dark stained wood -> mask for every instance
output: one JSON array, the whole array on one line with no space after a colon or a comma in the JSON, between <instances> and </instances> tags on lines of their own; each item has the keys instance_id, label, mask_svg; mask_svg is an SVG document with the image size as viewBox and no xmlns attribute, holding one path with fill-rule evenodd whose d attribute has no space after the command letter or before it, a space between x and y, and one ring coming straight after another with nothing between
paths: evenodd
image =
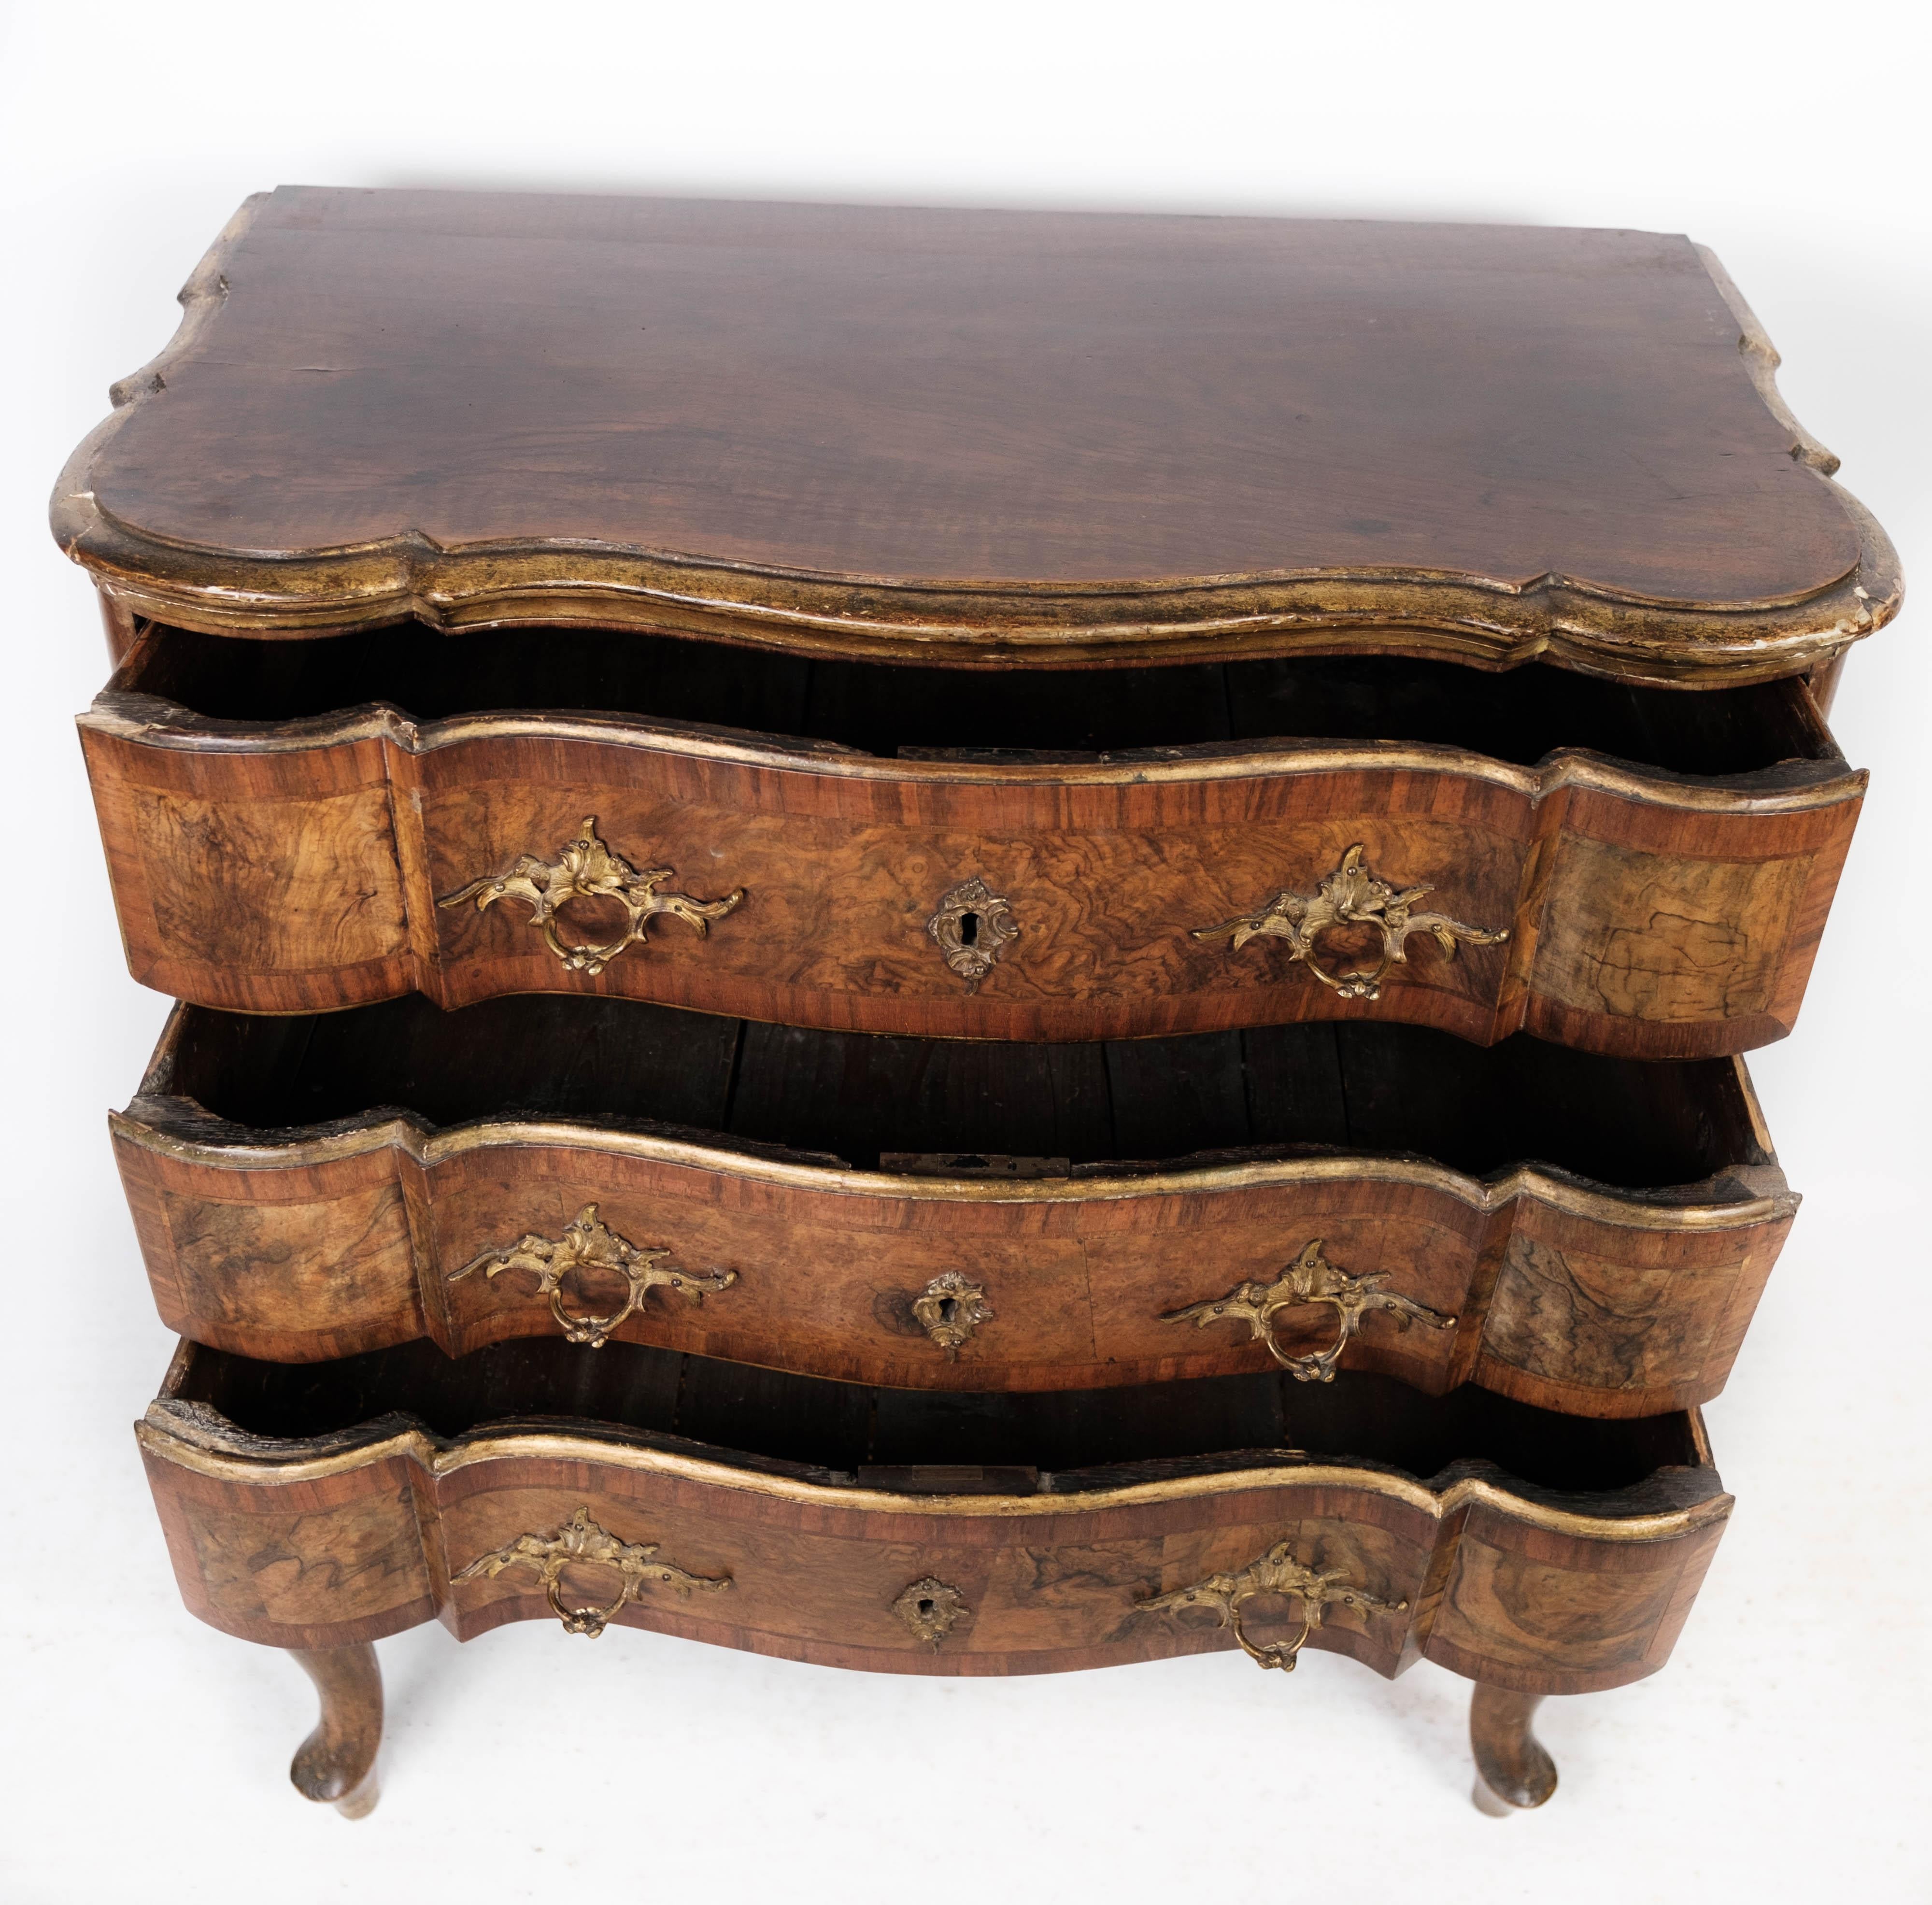
<instances>
[{"instance_id":1,"label":"dark stained wood","mask_svg":"<svg viewBox=\"0 0 1932 1905\"><path fill-rule=\"evenodd\" d=\"M627 1423L477 1419L491 1405L556 1398L543 1366L475 1372L416 1358L309 1372L244 1364L203 1349L188 1352L138 1432L184 1593L195 1613L239 1636L311 1647L373 1640L437 1614L465 1639L512 1619L554 1617L530 1570L465 1571L525 1534L546 1539L580 1510L621 1541L658 1544L658 1559L728 1589L642 1588L616 1621L796 1659L916 1673L1043 1672L1209 1651L1232 1644L1210 1618L1143 1610L1140 1603L1255 1561L1286 1538L1303 1564L1338 1569L1389 1611L1334 1605L1310 1641L1392 1675L1420 1657L1520 1692L1597 1690L1654 1672L1667 1654L1730 1507L1689 1417L1584 1424L1480 1397L1472 1406L1408 1401L1436 1419L1403 1425L1402 1390L1345 1378L1332 1395L1271 1378L1301 1448L1164 1455L1226 1414L1210 1385L1167 1384L1162 1409L1135 1413L1109 1396L1091 1424L1065 1418L1071 1399L1037 1399L1030 1442L1015 1411L972 1416L967 1398L930 1398L931 1426L900 1439L908 1456L941 1443L973 1472L957 1489L928 1474L902 1494L796 1457L850 1449L856 1413L740 1392L734 1448L718 1449ZM892 1606L908 1585L929 1576L957 1588L971 1615L936 1646L910 1633ZM572 1566L561 1587L568 1605L602 1604L615 1590L609 1570ZM1078 1470L997 1460L1014 1446L1093 1456ZM1019 1468L1039 1476L1015 1493L986 1494L985 1470ZM423 1402L455 1438L381 1411ZM1392 1473L1388 1457L1407 1452L1432 1464L1426 1484ZM1526 1462L1547 1481L1514 1480L1496 1456ZM1355 1449L1328 1454L1324 1443L1360 1434ZM432 1369L456 1370L439 1398Z\"/></svg>"},{"instance_id":2,"label":"dark stained wood","mask_svg":"<svg viewBox=\"0 0 1932 1905\"><path fill-rule=\"evenodd\" d=\"M1520 1028L1591 1050L1670 1059L1743 1051L1785 1035L1796 1018L1863 794L1799 682L1693 694L1588 681L1540 666L1494 684L1467 670L1364 658L1032 677L1030 686L975 678L948 698L920 672L738 656L712 644L572 635L552 646L480 635L459 644L408 628L335 643L275 644L152 628L82 727L125 943L136 976L177 997L250 1011L332 1010L419 989L448 1008L514 991L616 994L790 1025L943 1036L1059 1040L1135 1038L1317 1018L1427 1024L1486 1043ZM1374 1000L1338 996L1278 940L1195 937L1291 892L1310 899L1358 843L1369 872L1454 920L1510 938L1444 951L1418 932ZM590 818L611 850L700 901L745 897L704 932L664 916L598 973L570 968L534 925L527 900L439 904L530 857L554 865ZM1008 900L1018 936L976 984L950 970L928 926L949 890L974 878ZM560 915L562 940L580 945L622 928L616 906L576 897ZM1323 956L1355 970L1376 943L1361 930L1325 938ZM734 726L768 718L808 728L790 740ZM1082 746L1046 760L1036 744L1054 734Z\"/></svg>"},{"instance_id":3,"label":"dark stained wood","mask_svg":"<svg viewBox=\"0 0 1932 1905\"><path fill-rule=\"evenodd\" d=\"M1739 1060L1653 1066L1590 1058L1520 1037L1486 1050L1412 1028L1304 1027L1096 1048L883 1040L750 1026L620 1002L517 998L446 1016L418 999L304 1022L182 1010L165 1035L140 1096L113 1121L116 1150L158 1305L168 1324L204 1343L304 1363L429 1337L450 1354L561 1329L532 1264L487 1276L478 1262L527 1238L559 1241L582 1210L694 1277L734 1279L695 1304L660 1288L615 1330L616 1338L823 1376L931 1391L1075 1389L1274 1367L1238 1318L1196 1328L1170 1315L1276 1276L1313 1239L1330 1263L1455 1321L1435 1328L1371 1311L1342 1359L1439 1394L1466 1382L1585 1415L1644 1416L1705 1400L1720 1389L1796 1207L1760 1130ZM928 1336L913 1307L934 1278L967 1277L993 1313L950 1353ZM1306 1358L1335 1340L1337 1312L1311 1305L1277 1316L1280 1354ZM586 1268L560 1292L568 1316L613 1315L625 1299L622 1275ZM923 1155L910 1172L889 1156L902 1144Z\"/></svg>"},{"instance_id":4,"label":"dark stained wood","mask_svg":"<svg viewBox=\"0 0 1932 1905\"><path fill-rule=\"evenodd\" d=\"M992 664L1192 647L1215 653L1347 643L1510 661L1538 652L1646 676L1789 670L1839 650L1896 607L1896 562L1877 527L1826 478L1837 463L1796 425L1769 381L1776 355L1718 265L1680 236L1546 228L996 212L288 188L248 202L182 293L188 316L169 350L114 388L120 411L77 452L56 493L56 535L126 604L206 625L296 632L420 610L446 624L570 620L712 630L747 640Z\"/></svg>"},{"instance_id":5,"label":"dark stained wood","mask_svg":"<svg viewBox=\"0 0 1932 1905\"><path fill-rule=\"evenodd\" d=\"M304 1796L317 1802L333 1804L343 1816L355 1820L373 1811L380 1796L376 1763L382 1733L383 1700L380 1669L374 1648L366 1642L353 1642L337 1647L288 1650L316 1687L322 1705L319 1724L298 1748L290 1768L291 1780Z\"/></svg>"}]
</instances>

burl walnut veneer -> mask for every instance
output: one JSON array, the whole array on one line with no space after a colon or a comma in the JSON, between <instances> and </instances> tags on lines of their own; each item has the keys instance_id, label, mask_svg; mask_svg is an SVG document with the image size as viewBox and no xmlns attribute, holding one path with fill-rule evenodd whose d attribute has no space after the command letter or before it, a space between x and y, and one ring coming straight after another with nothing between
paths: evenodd
<instances>
[{"instance_id":1,"label":"burl walnut veneer","mask_svg":"<svg viewBox=\"0 0 1932 1905\"><path fill-rule=\"evenodd\" d=\"M322 1702L295 1782L356 1816L376 1803L382 1636L436 1616L462 1637L517 1618L653 1629L810 1661L925 1673L1035 1672L1240 1646L1264 1669L1324 1646L1391 1674L1424 1656L1470 1677L1479 1804L1540 1804L1556 1776L1529 1723L1543 1695L1618 1686L1663 1664L1729 1513L1696 1409L1721 1387L1795 1210L1738 1056L1792 1028L1864 790L1825 724L1845 652L1898 610L1896 557L1775 391L1776 354L1714 257L1682 238L1635 232L1004 213L288 188L248 201L187 285L183 327L74 456L52 500L55 535L98 585L116 671L80 725L130 968L183 1001L113 1136L158 1307L187 1340L139 1434L184 1598L216 1626L295 1652Z\"/></svg>"},{"instance_id":2,"label":"burl walnut veneer","mask_svg":"<svg viewBox=\"0 0 1932 1905\"><path fill-rule=\"evenodd\" d=\"M1411 1028L1306 1026L1095 1047L895 1040L766 1028L625 1003L518 998L445 1015L418 1000L315 1018L263 1018L180 1008L134 1100L112 1122L158 1308L170 1327L202 1343L284 1362L335 1358L428 1336L452 1356L513 1336L643 1341L737 1361L890 1386L977 1390L1094 1388L1286 1365L1315 1381L1337 1366L1383 1370L1432 1394L1468 1381L1541 1406L1597 1416L1645 1416L1706 1401L1720 1388L1795 1210L1739 1060L1655 1065L1593 1058L1520 1037L1487 1050Z\"/></svg>"},{"instance_id":3,"label":"burl walnut veneer","mask_svg":"<svg viewBox=\"0 0 1932 1905\"><path fill-rule=\"evenodd\" d=\"M1784 1035L1796 1016L1863 794L1802 680L1685 694L1528 665L1504 675L1378 656L992 676L785 657L627 632L440 634L413 624L296 644L148 626L81 726L130 963L144 982L196 1002L258 1012L336 1009L420 989L448 1008L514 991L614 994L822 1028L1022 1040L1118 1038L1322 1018L1397 1018L1486 1043L1519 1029L1592 1050L1666 1058L1743 1051Z\"/></svg>"},{"instance_id":4,"label":"burl walnut veneer","mask_svg":"<svg viewBox=\"0 0 1932 1905\"><path fill-rule=\"evenodd\" d=\"M518 1618L556 1618L572 1634L630 1625L820 1664L921 1674L1043 1672L1242 1647L1262 1666L1292 1669L1303 1646L1340 1652L1390 1676L1424 1657L1478 1680L1478 1766L1540 1755L1526 1728L1534 1696L1618 1687L1658 1670L1673 1646L1730 1510L1694 1412L1610 1424L1552 1416L1467 1390L1444 1406L1366 1376L1312 1389L1278 1374L1084 1394L998 1399L894 1395L617 1346L587 1369L564 1343L508 1344L451 1364L425 1346L298 1370L184 1345L138 1433L184 1598L201 1618L239 1637L301 1651L368 1686L372 1640L436 1617L464 1640ZM345 1750L334 1781L361 1810L370 1764ZM1492 1774L1508 1803L1539 1804L1555 1784L1528 1792ZM369 1695L338 1699L335 1729L349 1732ZM520 1420L568 1395L575 1421ZM1498 1740L1497 1694L1520 1696Z\"/></svg>"}]
</instances>

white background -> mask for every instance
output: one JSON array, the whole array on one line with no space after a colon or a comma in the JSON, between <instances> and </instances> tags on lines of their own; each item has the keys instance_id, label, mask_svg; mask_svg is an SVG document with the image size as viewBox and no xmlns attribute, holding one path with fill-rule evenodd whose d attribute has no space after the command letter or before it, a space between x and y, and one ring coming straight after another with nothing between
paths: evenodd
<instances>
[{"instance_id":1,"label":"white background","mask_svg":"<svg viewBox=\"0 0 1932 1905\"><path fill-rule=\"evenodd\" d=\"M1808 1199L1710 1431L1738 1511L1670 1667L1632 1688L1544 1707L1563 1785L1545 1810L1497 1823L1469 1806L1464 1683L1426 1664L1395 1684L1328 1654L1286 1679L1229 1655L1046 1680L939 1682L831 1672L625 1632L590 1646L532 1624L459 1648L436 1626L383 1643L391 1711L382 1808L356 1826L296 1798L284 1769L314 1708L291 1664L201 1626L181 1609L128 1430L167 1360L110 1162L101 1113L130 1094L165 1008L124 970L70 716L105 675L91 591L46 536L45 496L68 449L106 410L105 386L166 343L178 284L244 196L278 183L517 186L972 204L1461 218L1684 230L1717 249L1786 357L1784 393L1900 544L1908 574L1930 575L1926 10L1901 5L1264 4L46 4L12 8L4 46L4 661L5 1258L0 1630L8 1723L0 1733L0 1893L10 1900L565 1898L1224 1900L1267 1892L1322 1900L1919 1900L1928 1897L1927 1299L1928 662L1914 611L1853 656L1834 724L1874 783L1796 1036L1754 1063L1786 1168Z\"/></svg>"}]
</instances>

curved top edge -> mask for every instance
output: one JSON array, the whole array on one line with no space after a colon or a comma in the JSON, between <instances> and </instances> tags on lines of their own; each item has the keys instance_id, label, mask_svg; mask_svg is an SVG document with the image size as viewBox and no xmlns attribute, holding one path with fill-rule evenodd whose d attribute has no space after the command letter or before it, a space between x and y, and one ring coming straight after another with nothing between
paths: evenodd
<instances>
[{"instance_id":1,"label":"curved top edge","mask_svg":"<svg viewBox=\"0 0 1932 1905\"><path fill-rule=\"evenodd\" d=\"M85 729L143 745L189 752L278 754L381 739L416 754L478 740L543 739L661 752L776 772L900 784L1087 787L1204 782L1270 776L1375 771L1456 774L1508 789L1534 802L1574 787L1680 808L1760 813L1798 812L1834 804L1864 785L1868 776L1837 757L1787 763L1744 774L1699 776L1630 762L1588 749L1559 747L1529 766L1444 743L1288 739L1214 743L1200 748L1136 750L1132 758L1058 763L932 761L872 755L830 742L639 716L516 712L460 716L420 722L386 702L274 723L205 717L158 697L108 689L76 721Z\"/></svg>"},{"instance_id":2,"label":"curved top edge","mask_svg":"<svg viewBox=\"0 0 1932 1905\"><path fill-rule=\"evenodd\" d=\"M290 550L230 548L178 542L119 520L94 497L90 475L99 453L134 411L166 392L170 369L190 352L227 296L224 266L270 194L246 200L182 288L183 320L167 347L111 389L116 410L74 451L56 484L50 511L56 540L126 610L212 632L301 636L414 616L440 629L574 623L698 635L788 650L964 667L1094 666L1311 652L1398 652L1509 668L1538 657L1580 671L1662 685L1737 682L1806 670L1894 619L1904 595L1896 550L1868 511L1831 479L1838 460L1797 422L1776 388L1777 351L1718 260L1702 245L1696 254L1739 326L1738 351L1763 405L1792 438L1790 454L1823 482L1854 526L1858 554L1852 567L1811 593L1712 602L1616 592L1558 573L1514 580L1409 568L1315 568L1144 580L1010 583L790 569L563 537L443 547L417 530L358 545Z\"/></svg>"},{"instance_id":3,"label":"curved top edge","mask_svg":"<svg viewBox=\"0 0 1932 1905\"><path fill-rule=\"evenodd\" d=\"M1732 1504L1714 1470L1704 1498L1670 1511L1616 1514L1616 1497L1630 1490L1604 1490L1603 1514L1589 1514L1538 1500L1479 1476L1462 1476L1439 1490L1400 1471L1283 1454L1280 1467L1240 1468L1061 1494L913 1496L773 1473L646 1444L632 1435L544 1429L480 1432L447 1442L412 1420L387 1435L316 1438L306 1456L299 1442L277 1445L240 1430L205 1405L190 1410L162 1398L135 1425L142 1446L161 1459L220 1480L256 1485L318 1480L399 1456L440 1477L497 1460L535 1457L664 1474L706 1486L766 1496L821 1510L981 1520L1081 1514L1192 1498L1205 1498L1280 1486L1344 1487L1390 1497L1436 1520L1479 1504L1514 1520L1587 1540L1639 1543L1675 1539L1726 1517Z\"/></svg>"},{"instance_id":4,"label":"curved top edge","mask_svg":"<svg viewBox=\"0 0 1932 1905\"><path fill-rule=\"evenodd\" d=\"M1045 588L794 577L635 550L538 542L440 551L418 537L338 554L242 556L167 545L119 526L87 495L70 490L56 496L53 525L62 547L127 612L213 634L302 637L416 619L440 631L571 625L690 636L796 653L966 668L1118 666L1322 653L1397 653L1504 670L1540 658L1585 673L1662 686L1731 683L1804 671L1895 619L1904 598L1897 553L1876 521L1844 491L1838 495L1858 528L1862 556L1852 570L1816 593L1792 602L1710 608L1614 598L1554 574L1520 586L1450 575L1335 572Z\"/></svg>"},{"instance_id":5,"label":"curved top edge","mask_svg":"<svg viewBox=\"0 0 1932 1905\"><path fill-rule=\"evenodd\" d=\"M473 1152L504 1146L543 1146L589 1150L818 1194L908 1202L1010 1204L1089 1204L1346 1182L1388 1183L1430 1187L1486 1214L1525 1196L1577 1216L1626 1227L1684 1232L1742 1228L1790 1215L1798 1203L1777 1165L1742 1166L1708 1180L1660 1192L1616 1189L1530 1162L1480 1180L1424 1157L1362 1153L1172 1167L1148 1172L994 1181L915 1176L793 1160L690 1138L586 1121L494 1119L434 1130L410 1114L381 1110L324 1126L273 1132L230 1125L190 1100L165 1094L165 1080L152 1073L147 1089L109 1121L116 1138L184 1163L238 1171L310 1167L386 1148L398 1150L425 1168Z\"/></svg>"},{"instance_id":6,"label":"curved top edge","mask_svg":"<svg viewBox=\"0 0 1932 1905\"><path fill-rule=\"evenodd\" d=\"M1760 398L1767 408L1793 438L1793 458L1827 478L1833 478L1841 466L1841 460L1809 432L1790 410L1778 386L1776 374L1783 360L1759 319L1712 249L1694 241L1692 247L1740 328L1738 347Z\"/></svg>"}]
</instances>

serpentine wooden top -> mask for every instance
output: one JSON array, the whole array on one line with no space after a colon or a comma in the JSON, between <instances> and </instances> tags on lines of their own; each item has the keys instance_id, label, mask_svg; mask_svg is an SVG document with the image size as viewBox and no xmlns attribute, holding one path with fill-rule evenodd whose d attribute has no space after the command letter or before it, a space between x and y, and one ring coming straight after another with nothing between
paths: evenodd
<instances>
[{"instance_id":1,"label":"serpentine wooden top","mask_svg":"<svg viewBox=\"0 0 1932 1905\"><path fill-rule=\"evenodd\" d=\"M76 453L53 500L55 533L125 610L216 630L297 634L416 614L442 627L566 620L686 631L794 648L1002 666L1384 647L1505 666L1540 652L1588 670L1655 680L1742 679L1809 667L1890 617L1900 592L1892 550L1776 396L1775 355L1714 261L1681 236L1547 228L901 209L598 197L286 188L248 200L182 292L188 317L168 350L113 390L118 410Z\"/></svg>"}]
</instances>

